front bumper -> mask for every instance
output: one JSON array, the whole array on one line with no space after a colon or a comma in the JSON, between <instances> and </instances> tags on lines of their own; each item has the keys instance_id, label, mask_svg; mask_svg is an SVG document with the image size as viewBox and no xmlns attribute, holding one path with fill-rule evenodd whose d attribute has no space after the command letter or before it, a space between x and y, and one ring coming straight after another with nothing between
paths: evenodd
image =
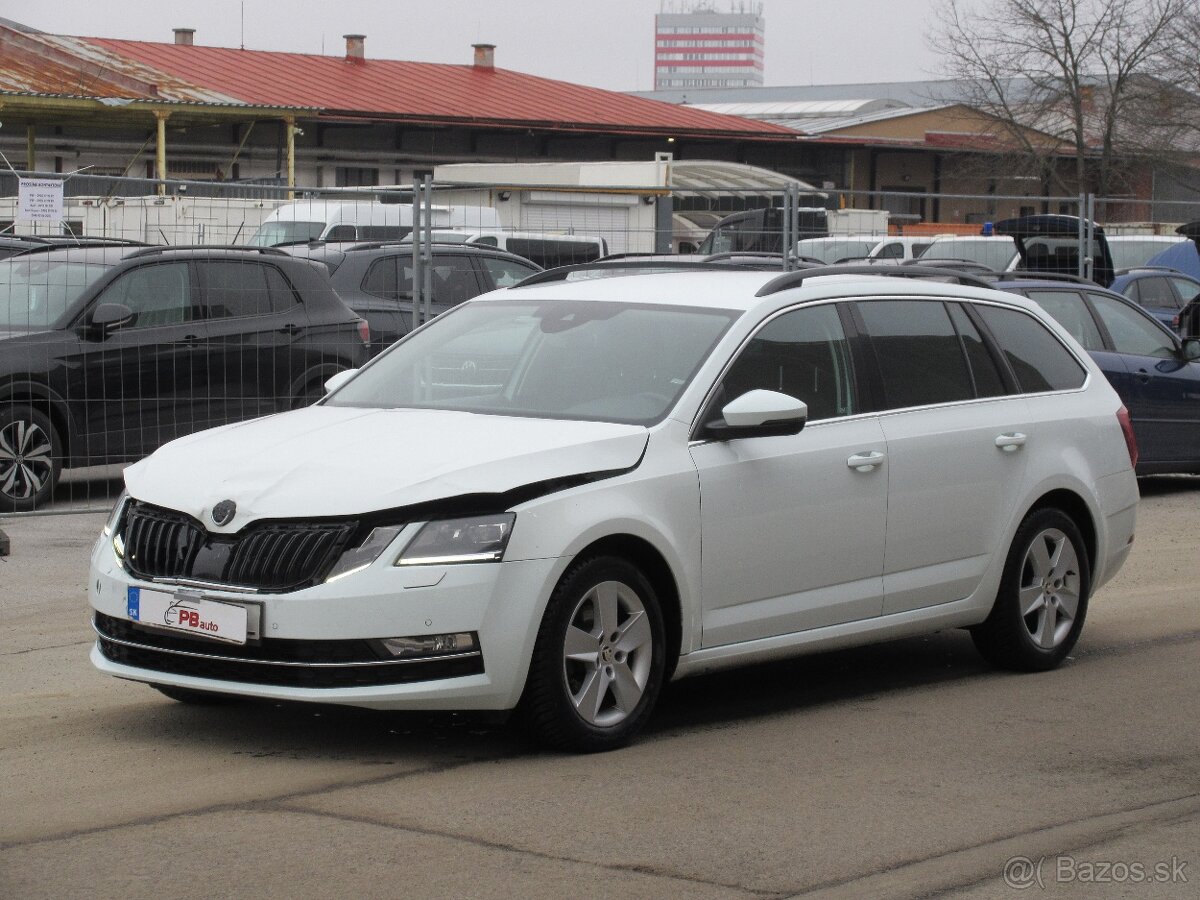
<instances>
[{"instance_id":1,"label":"front bumper","mask_svg":"<svg viewBox=\"0 0 1200 900\"><path fill-rule=\"evenodd\" d=\"M260 639L243 646L221 643L185 634L148 629L130 621L126 611L127 588L134 586L170 591L175 585L137 580L119 565L108 540L100 539L93 553L89 593L98 638L90 657L101 672L126 679L250 697L330 703L381 709L510 710L518 701L525 682L534 640L549 594L570 559L562 558L479 564L400 568L389 565L386 555L366 569L336 581L285 594L254 594L213 587L199 590L205 598L238 602L258 607ZM379 653L376 641L383 638L473 631L478 637L479 651L400 661Z\"/></svg>"}]
</instances>

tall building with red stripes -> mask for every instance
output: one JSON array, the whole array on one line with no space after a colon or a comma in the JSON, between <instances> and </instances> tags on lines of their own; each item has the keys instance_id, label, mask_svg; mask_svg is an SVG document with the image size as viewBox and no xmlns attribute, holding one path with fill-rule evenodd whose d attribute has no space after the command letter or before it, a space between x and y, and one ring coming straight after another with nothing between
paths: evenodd
<instances>
[{"instance_id":1,"label":"tall building with red stripes","mask_svg":"<svg viewBox=\"0 0 1200 900\"><path fill-rule=\"evenodd\" d=\"M763 85L764 57L764 21L761 2L732 2L722 11L713 0L680 0L680 2L664 2L662 12L655 16L655 90L752 87Z\"/></svg>"}]
</instances>

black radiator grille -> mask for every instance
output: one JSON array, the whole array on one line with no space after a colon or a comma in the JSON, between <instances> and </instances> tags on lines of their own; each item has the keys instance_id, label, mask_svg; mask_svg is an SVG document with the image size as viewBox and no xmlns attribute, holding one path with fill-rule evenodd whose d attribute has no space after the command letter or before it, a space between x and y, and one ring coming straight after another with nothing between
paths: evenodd
<instances>
[{"instance_id":1,"label":"black radiator grille","mask_svg":"<svg viewBox=\"0 0 1200 900\"><path fill-rule=\"evenodd\" d=\"M132 573L143 578L189 579L257 589L266 592L283 592L304 588L321 580L333 565L357 527L357 522L315 523L254 523L235 535L211 534L191 516L139 502L129 503L118 529L124 542L125 563Z\"/></svg>"}]
</instances>

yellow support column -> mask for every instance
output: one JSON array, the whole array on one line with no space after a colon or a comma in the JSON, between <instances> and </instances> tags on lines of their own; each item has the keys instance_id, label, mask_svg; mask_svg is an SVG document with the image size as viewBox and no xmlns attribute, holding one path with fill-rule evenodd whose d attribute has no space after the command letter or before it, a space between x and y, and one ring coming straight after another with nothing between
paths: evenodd
<instances>
[{"instance_id":1,"label":"yellow support column","mask_svg":"<svg viewBox=\"0 0 1200 900\"><path fill-rule=\"evenodd\" d=\"M166 191L165 181L167 176L166 143L166 122L171 113L163 111L154 111L157 126L156 149L156 177L160 182L157 189L159 195L165 195Z\"/></svg>"},{"instance_id":2,"label":"yellow support column","mask_svg":"<svg viewBox=\"0 0 1200 900\"><path fill-rule=\"evenodd\" d=\"M288 200L294 199L295 175L295 137L296 127L294 118L290 117L284 119L286 136L287 176Z\"/></svg>"}]
</instances>

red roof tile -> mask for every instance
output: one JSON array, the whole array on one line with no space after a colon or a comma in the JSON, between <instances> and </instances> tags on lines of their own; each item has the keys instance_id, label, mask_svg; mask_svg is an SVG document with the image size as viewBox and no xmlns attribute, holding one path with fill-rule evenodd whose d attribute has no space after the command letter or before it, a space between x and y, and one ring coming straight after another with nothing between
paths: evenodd
<instances>
[{"instance_id":1,"label":"red roof tile","mask_svg":"<svg viewBox=\"0 0 1200 900\"><path fill-rule=\"evenodd\" d=\"M91 43L199 86L257 105L317 107L332 114L477 124L575 130L600 128L630 132L767 139L794 139L794 132L779 126L501 69L377 59L349 61L341 57L91 38Z\"/></svg>"}]
</instances>

